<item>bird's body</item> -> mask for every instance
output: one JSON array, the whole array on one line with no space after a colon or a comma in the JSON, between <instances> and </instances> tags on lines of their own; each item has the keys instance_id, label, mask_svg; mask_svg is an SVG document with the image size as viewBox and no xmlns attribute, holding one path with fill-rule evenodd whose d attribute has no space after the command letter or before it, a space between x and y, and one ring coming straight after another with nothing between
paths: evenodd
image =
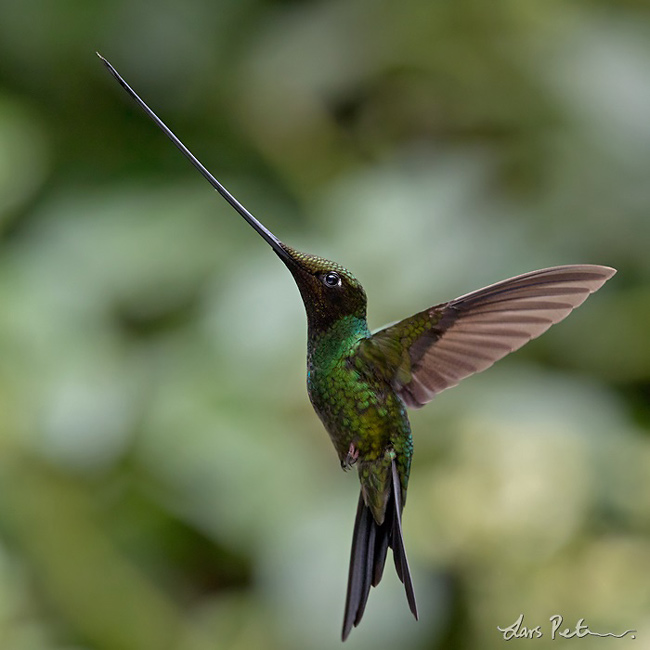
<instances>
[{"instance_id":1,"label":"bird's body","mask_svg":"<svg viewBox=\"0 0 650 650\"><path fill-rule=\"evenodd\" d=\"M410 607L417 618L417 609L401 531L401 516L406 497L413 449L411 430L404 402L396 393L391 382L394 365L379 348L368 355L373 346L372 336L368 328L365 311L365 292L349 272L322 258L311 258L328 270L337 267L337 274L352 286L360 298L358 312L344 315L324 327L313 315L308 321L307 387L311 403L329 434L343 468L347 470L353 465L357 465L361 489L354 535L343 630L343 639L347 637L352 626L360 622L371 586L378 584L382 575L388 548L393 548L398 574L405 586Z\"/></svg>"},{"instance_id":2,"label":"bird's body","mask_svg":"<svg viewBox=\"0 0 650 650\"><path fill-rule=\"evenodd\" d=\"M306 308L308 328L308 356L307 383L310 400L329 434L343 468L357 466L361 488L354 529L342 636L344 640L362 618L370 588L380 582L388 549L392 548L396 571L405 588L410 609L417 619L417 608L402 535L401 516L405 504L413 449L411 431L406 409L421 407L443 390L453 386L466 377L483 370L556 324L614 275L615 269L594 265L568 265L539 270L505 280L432 307L371 334L366 321L366 295L360 283L344 267L323 258L298 252L280 241L236 200L207 170L125 82L111 65L102 58L111 73L207 180L267 242L293 275Z\"/></svg>"},{"instance_id":3,"label":"bird's body","mask_svg":"<svg viewBox=\"0 0 650 650\"><path fill-rule=\"evenodd\" d=\"M417 619L417 608L402 534L401 517L406 498L413 448L411 429L405 408L423 406L440 392L483 370L564 318L615 273L611 268L592 265L570 265L535 271L503 281L430 308L371 334L366 321L366 293L353 275L337 263L299 252L282 243L278 254L293 275L304 301L308 324L308 391L312 404L328 432L344 469L357 464L361 489L353 539L342 639L361 621L371 586L376 586L381 579L388 549L392 547L397 573L404 586L411 611Z\"/></svg>"},{"instance_id":4,"label":"bird's body","mask_svg":"<svg viewBox=\"0 0 650 650\"><path fill-rule=\"evenodd\" d=\"M365 499L378 523L382 523L385 511L387 486L390 482L390 462L386 468L386 456L393 454L399 467L404 500L412 452L411 432L405 406L393 389L390 382L376 365L367 363L359 350L371 337L365 320L345 316L328 330L309 337L307 383L311 402L331 438L342 466L346 469L357 463Z\"/></svg>"}]
</instances>

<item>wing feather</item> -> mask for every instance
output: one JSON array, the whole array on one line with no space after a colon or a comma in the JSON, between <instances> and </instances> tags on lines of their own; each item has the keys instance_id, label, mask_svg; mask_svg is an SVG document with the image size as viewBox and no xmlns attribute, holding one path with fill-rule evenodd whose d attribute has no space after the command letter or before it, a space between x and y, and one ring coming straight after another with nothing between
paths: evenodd
<instances>
[{"instance_id":1,"label":"wing feather","mask_svg":"<svg viewBox=\"0 0 650 650\"><path fill-rule=\"evenodd\" d=\"M552 325L560 321L615 274L615 269L594 265L571 265L538 270L497 283L431 308L375 333L368 341L370 346L398 339L407 350L410 369L406 381L395 382L395 388L408 406L419 407L430 401L436 394L459 383L463 378L484 370L500 359L542 334Z\"/></svg>"}]
</instances>

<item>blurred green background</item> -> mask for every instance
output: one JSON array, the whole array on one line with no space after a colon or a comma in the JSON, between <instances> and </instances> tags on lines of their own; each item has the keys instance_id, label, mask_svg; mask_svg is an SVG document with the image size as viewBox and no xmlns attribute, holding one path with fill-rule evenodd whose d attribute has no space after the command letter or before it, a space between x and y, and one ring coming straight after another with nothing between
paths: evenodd
<instances>
[{"instance_id":1,"label":"blurred green background","mask_svg":"<svg viewBox=\"0 0 650 650\"><path fill-rule=\"evenodd\" d=\"M316 650L338 648L357 489L356 473L344 474L305 393L305 313L291 277L260 238L216 195L108 75L93 52L104 54L212 171L285 242L343 263L363 282L373 328L489 283L546 265L589 262L615 266L619 273L569 319L529 346L414 413L415 460L404 526L422 619L414 623L392 568L371 596L363 623L346 644L349 649L491 649L505 643L498 631L524 613L526 626L542 625L542 639L509 641L513 647L650 648L650 6L640 0L338 1L192 0L181 2L0 0L0 530L0 649L5 650ZM638 638L551 640L549 617L558 613L570 629L582 617L593 631L619 633L634 627Z\"/></svg>"}]
</instances>

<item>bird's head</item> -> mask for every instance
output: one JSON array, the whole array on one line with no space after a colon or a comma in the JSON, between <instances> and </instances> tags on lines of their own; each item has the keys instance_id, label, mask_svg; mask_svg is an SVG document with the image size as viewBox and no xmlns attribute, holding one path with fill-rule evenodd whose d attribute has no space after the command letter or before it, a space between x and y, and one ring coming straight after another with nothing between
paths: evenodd
<instances>
[{"instance_id":1,"label":"bird's head","mask_svg":"<svg viewBox=\"0 0 650 650\"><path fill-rule=\"evenodd\" d=\"M280 250L273 248L292 274L301 294L307 314L310 330L324 330L344 317L351 316L365 320L367 301L365 291L357 279L346 269L335 262L316 256L300 252L284 244L280 244Z\"/></svg>"}]
</instances>

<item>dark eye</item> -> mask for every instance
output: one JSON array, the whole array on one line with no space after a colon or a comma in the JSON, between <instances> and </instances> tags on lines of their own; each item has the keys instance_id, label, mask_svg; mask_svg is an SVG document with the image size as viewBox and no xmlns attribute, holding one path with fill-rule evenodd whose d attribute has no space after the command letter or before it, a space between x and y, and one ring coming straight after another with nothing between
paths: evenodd
<instances>
[{"instance_id":1,"label":"dark eye","mask_svg":"<svg viewBox=\"0 0 650 650\"><path fill-rule=\"evenodd\" d=\"M338 273L334 272L327 272L323 277L323 281L326 286L331 287L336 287L341 285L341 279Z\"/></svg>"}]
</instances>

